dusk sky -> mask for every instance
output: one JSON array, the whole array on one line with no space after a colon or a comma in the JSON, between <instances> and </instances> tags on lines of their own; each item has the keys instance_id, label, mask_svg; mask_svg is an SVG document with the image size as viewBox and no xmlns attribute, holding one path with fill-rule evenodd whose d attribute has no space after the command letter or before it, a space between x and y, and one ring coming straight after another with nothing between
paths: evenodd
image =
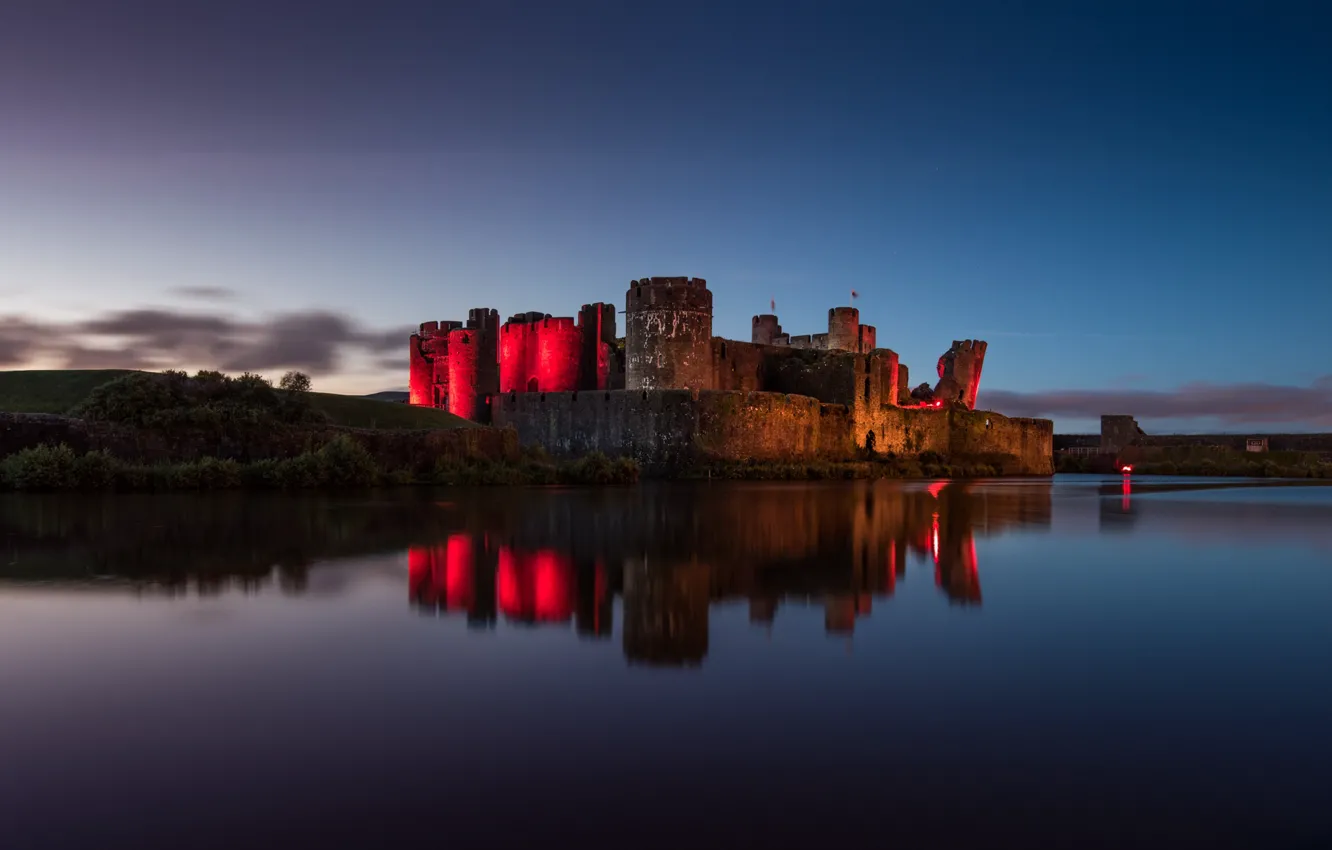
<instances>
[{"instance_id":1,"label":"dusk sky","mask_svg":"<svg viewBox=\"0 0 1332 850\"><path fill-rule=\"evenodd\" d=\"M587 301L623 302L629 279L653 275L705 276L714 292L716 335L748 340L751 317L774 301L786 331L822 332L828 310L858 292L862 317L923 381L953 338L990 341L979 406L1056 419L1058 431L1091 430L1099 412L1136 413L1149 430L1332 430L1332 5L1324 3L566 2L3 0L0 12L0 368L129 366L311 371L317 388L358 393L406 387L408 330L425 319L464 318L470 306L571 315Z\"/></svg>"}]
</instances>

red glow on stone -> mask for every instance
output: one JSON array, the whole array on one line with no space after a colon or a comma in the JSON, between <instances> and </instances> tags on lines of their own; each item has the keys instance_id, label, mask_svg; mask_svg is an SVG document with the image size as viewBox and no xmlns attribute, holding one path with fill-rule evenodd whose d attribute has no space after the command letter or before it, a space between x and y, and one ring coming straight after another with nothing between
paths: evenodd
<instances>
[{"instance_id":1,"label":"red glow on stone","mask_svg":"<svg viewBox=\"0 0 1332 850\"><path fill-rule=\"evenodd\" d=\"M519 569L516 556L508 547L500 547L498 554L496 588L498 607L507 616L518 616L522 608Z\"/></svg>"},{"instance_id":2,"label":"red glow on stone","mask_svg":"<svg viewBox=\"0 0 1332 850\"><path fill-rule=\"evenodd\" d=\"M445 597L448 610L470 610L475 600L474 573L473 569L474 559L470 538L463 535L453 535L447 542L445 550L445 573L444 577Z\"/></svg>"},{"instance_id":3,"label":"red glow on stone","mask_svg":"<svg viewBox=\"0 0 1332 850\"><path fill-rule=\"evenodd\" d=\"M936 565L939 563L939 515L937 512L933 514L931 537L931 546L933 559Z\"/></svg>"},{"instance_id":4,"label":"red glow on stone","mask_svg":"<svg viewBox=\"0 0 1332 850\"><path fill-rule=\"evenodd\" d=\"M575 606L573 566L566 558L553 550L541 550L535 553L520 553L503 546L499 553L497 576L497 597L500 609L508 617L519 620L545 622L561 622L572 618Z\"/></svg>"},{"instance_id":5,"label":"red glow on stone","mask_svg":"<svg viewBox=\"0 0 1332 850\"><path fill-rule=\"evenodd\" d=\"M427 603L433 603L435 596L432 579L432 566L433 562L432 549L425 547L409 547L408 552L409 584L409 598Z\"/></svg>"},{"instance_id":6,"label":"red glow on stone","mask_svg":"<svg viewBox=\"0 0 1332 850\"><path fill-rule=\"evenodd\" d=\"M544 550L533 557L533 571L535 611L538 620L548 622L564 621L572 617L574 609L573 588L573 579L571 565L552 550Z\"/></svg>"}]
</instances>

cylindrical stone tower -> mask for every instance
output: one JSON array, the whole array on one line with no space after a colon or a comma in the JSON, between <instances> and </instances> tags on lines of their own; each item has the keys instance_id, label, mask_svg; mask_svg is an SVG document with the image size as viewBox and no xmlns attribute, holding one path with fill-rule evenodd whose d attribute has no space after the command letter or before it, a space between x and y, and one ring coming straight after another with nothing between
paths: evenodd
<instances>
[{"instance_id":1,"label":"cylindrical stone tower","mask_svg":"<svg viewBox=\"0 0 1332 850\"><path fill-rule=\"evenodd\" d=\"M771 345L783 334L777 315L761 314L753 317L751 342L755 344Z\"/></svg>"},{"instance_id":2,"label":"cylindrical stone tower","mask_svg":"<svg viewBox=\"0 0 1332 850\"><path fill-rule=\"evenodd\" d=\"M538 390L544 392L570 392L578 389L579 366L582 346L582 334L572 317L546 318L537 326L536 335L538 350Z\"/></svg>"},{"instance_id":3,"label":"cylindrical stone tower","mask_svg":"<svg viewBox=\"0 0 1332 850\"><path fill-rule=\"evenodd\" d=\"M853 307L838 307L829 309L828 320L828 328L827 347L831 350L856 351L859 343L859 316L858 309Z\"/></svg>"},{"instance_id":4,"label":"cylindrical stone tower","mask_svg":"<svg viewBox=\"0 0 1332 850\"><path fill-rule=\"evenodd\" d=\"M711 389L713 381L711 344L712 328L712 293L708 290L704 278L655 277L632 282L627 294L626 315L626 390L686 389Z\"/></svg>"},{"instance_id":5,"label":"cylindrical stone tower","mask_svg":"<svg viewBox=\"0 0 1332 850\"><path fill-rule=\"evenodd\" d=\"M449 347L448 370L449 381L448 412L472 421L483 421L485 404L484 395L480 390L479 371L482 346L479 331L471 328L460 328L449 332L448 343Z\"/></svg>"},{"instance_id":6,"label":"cylindrical stone tower","mask_svg":"<svg viewBox=\"0 0 1332 850\"><path fill-rule=\"evenodd\" d=\"M526 391L528 378L527 357L526 351L530 341L531 332L534 326L526 322L511 320L501 327L499 345L499 389L502 393Z\"/></svg>"}]
</instances>

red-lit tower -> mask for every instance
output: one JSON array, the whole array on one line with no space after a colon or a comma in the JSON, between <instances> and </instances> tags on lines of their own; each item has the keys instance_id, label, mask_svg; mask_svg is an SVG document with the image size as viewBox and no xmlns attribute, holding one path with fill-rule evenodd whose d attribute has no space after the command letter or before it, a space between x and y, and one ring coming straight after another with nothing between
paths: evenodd
<instances>
[{"instance_id":1,"label":"red-lit tower","mask_svg":"<svg viewBox=\"0 0 1332 850\"><path fill-rule=\"evenodd\" d=\"M497 311L483 308L469 310L468 326L451 330L448 337L448 408L451 413L476 422L489 422L489 399L499 391L498 340L499 332Z\"/></svg>"}]
</instances>

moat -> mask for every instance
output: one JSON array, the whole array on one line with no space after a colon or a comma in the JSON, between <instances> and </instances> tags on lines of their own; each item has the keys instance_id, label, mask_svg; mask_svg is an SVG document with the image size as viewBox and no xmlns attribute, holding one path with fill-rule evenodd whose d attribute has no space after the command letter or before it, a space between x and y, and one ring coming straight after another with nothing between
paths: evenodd
<instances>
[{"instance_id":1,"label":"moat","mask_svg":"<svg viewBox=\"0 0 1332 850\"><path fill-rule=\"evenodd\" d=\"M628 488L386 491L372 495L0 496L0 753L4 847L391 846L416 841L607 847L859 846L1275 846L1332 840L1326 813L1332 768L1332 487L1194 479L1057 476L1052 480L646 484Z\"/></svg>"}]
</instances>

